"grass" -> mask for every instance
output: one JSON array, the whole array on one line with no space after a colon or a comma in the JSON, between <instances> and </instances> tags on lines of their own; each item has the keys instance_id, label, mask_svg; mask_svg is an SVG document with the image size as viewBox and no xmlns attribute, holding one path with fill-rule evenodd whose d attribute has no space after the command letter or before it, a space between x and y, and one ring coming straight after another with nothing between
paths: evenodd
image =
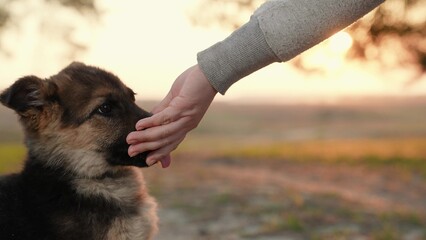
<instances>
[{"instance_id":1,"label":"grass","mask_svg":"<svg viewBox=\"0 0 426 240\"><path fill-rule=\"evenodd\" d=\"M178 209L185 213L191 224L198 224L207 234L214 234L216 224L220 224L224 220L223 216L232 216L230 221L238 224L222 226L231 234L237 232L242 239L259 239L263 236L299 236L303 239L352 239L351 236L364 235L373 240L387 240L400 239L413 229L422 229L426 224L426 216L422 213L407 213L393 212L391 208L383 213L377 213L364 209L362 205L346 200L335 194L325 193L309 193L272 184L260 185L236 178L223 178L219 171L212 171L207 163L197 159L201 156L192 153L204 154L206 148L189 148L187 145L185 151L179 150L175 164L170 171L151 169L145 171L151 193L157 198L163 209ZM231 144L214 145L209 149L221 158L240 158L249 168L251 162L260 162L264 165L282 164L283 160L295 163L341 164L359 164L378 169L392 167L408 172L426 172L426 139L413 139L393 139L287 142L264 144L258 146L246 145L231 149ZM0 174L19 170L25 155L25 148L20 144L0 144ZM224 164L224 168L231 166L238 167L237 163L230 161ZM256 174L257 166L253 166L253 174ZM188 156L196 159L187 160Z\"/></svg>"},{"instance_id":2,"label":"grass","mask_svg":"<svg viewBox=\"0 0 426 240\"><path fill-rule=\"evenodd\" d=\"M385 226L381 229L375 230L377 231L373 233L373 240L397 240L402 239L402 237L396 228L389 226Z\"/></svg>"},{"instance_id":3,"label":"grass","mask_svg":"<svg viewBox=\"0 0 426 240\"><path fill-rule=\"evenodd\" d=\"M233 148L224 148L222 151L222 157L227 158L256 159L285 160L303 162L312 162L334 164L354 164L372 167L385 167L403 171L410 171L417 172L426 178L426 138L402 138L398 139L373 139L339 140L309 141L291 142L285 142L253 145L237 146Z\"/></svg>"},{"instance_id":4,"label":"grass","mask_svg":"<svg viewBox=\"0 0 426 240\"><path fill-rule=\"evenodd\" d=\"M270 239L310 239L321 240L358 239L381 240L406 239L415 233L420 237L414 239L426 239L426 218L425 205L421 204L426 182L426 124L425 103L413 107L389 105L373 107L368 101L368 107L286 106L273 107L233 106L212 107L200 126L187 137L174 154L172 166L165 171L157 166L143 170L150 192L157 200L162 211L160 232L172 231L172 238L177 235L183 239ZM15 116L0 111L0 168L0 174L18 171L25 156L25 149L21 144L7 143L21 141L22 136L20 128L13 129ZM355 196L365 194L391 200L397 205L383 206L378 210L365 204L361 198L349 199L342 193L341 189L353 191ZM332 184L338 191L313 191L288 181L289 176L310 183ZM398 204L424 207L419 209L399 210ZM374 182L373 176L382 180ZM355 171L355 175L347 174L351 171ZM192 233L189 229L199 229Z\"/></svg>"},{"instance_id":5,"label":"grass","mask_svg":"<svg viewBox=\"0 0 426 240\"><path fill-rule=\"evenodd\" d=\"M284 175L287 166L299 166L303 169L312 165L325 165L328 171L334 171L336 164L350 170L353 165L370 168L379 176L385 175L386 182L403 182L418 179L420 189L426 183L426 138L367 139L284 142L269 142L262 140L256 143L229 140L224 138L219 141L212 139L199 139L192 137L178 151L175 157L172 173L163 174L163 178L174 176L177 181L188 186L187 192L175 192L176 186L168 187L161 184L157 185L165 194L158 198L163 200L164 206L170 206L188 210L188 217L203 226L220 223L222 214L234 216L232 221L239 226L229 232L239 231L241 239L260 239L267 236L286 236L307 239L359 239L383 240L402 239L417 231L423 237L426 233L423 229L426 224L426 216L424 211L406 212L388 208L376 212L359 202L349 200L336 193L308 193L304 190L290 189L276 182L265 182L261 184L253 180L260 169L271 169L271 174ZM222 176L221 169L251 169L253 175L247 175L245 179L238 177L238 170L232 175ZM207 231L213 235L215 229ZM425 178L416 178L422 174ZM194 181L198 187L193 186Z\"/></svg>"},{"instance_id":6,"label":"grass","mask_svg":"<svg viewBox=\"0 0 426 240\"><path fill-rule=\"evenodd\" d=\"M356 239L352 236L363 235L373 240L383 240L402 239L402 236L413 229L423 229L426 223L425 215L420 213L406 213L394 212L390 209L384 212L380 213L364 209L362 205L355 202L348 201L335 194L309 194L283 188L275 185L259 186L253 185L245 188L239 180L217 179L217 172L211 172L209 179L199 183L202 187L192 188L190 183L186 186L176 191L176 186L156 185L168 193L157 198L165 207L170 206L175 209L179 209L187 214L194 224L199 224L204 229L208 229L209 224L224 224L223 228L228 227L221 216L234 216L229 224L237 224L227 230L231 232L238 232L242 239L261 239L266 236L299 236L303 239ZM185 179L189 182L194 181L195 174L184 173L184 168L179 167L172 173L176 178ZM191 172L200 171L210 171L203 168L202 164L198 168L191 164ZM219 181L214 184L206 183L210 180ZM209 233L215 230L206 230ZM179 184L187 184L183 181ZM257 173L254 169L253 174Z\"/></svg>"},{"instance_id":7,"label":"grass","mask_svg":"<svg viewBox=\"0 0 426 240\"><path fill-rule=\"evenodd\" d=\"M186 154L197 151L199 153L211 151L223 158L228 158L272 160L286 160L302 162L312 162L334 164L354 164L377 168L385 167L404 172L417 172L426 178L426 138L400 138L396 139L368 139L346 140L305 141L296 142L260 143L255 145L251 144L232 144L224 140L217 144L205 143L210 146L199 147L199 143L194 145L192 142L200 142L196 139L192 139L187 143L183 144L182 148L176 152ZM25 149L22 144L6 143L0 144L0 173L4 173L18 170L25 155Z\"/></svg>"},{"instance_id":8,"label":"grass","mask_svg":"<svg viewBox=\"0 0 426 240\"><path fill-rule=\"evenodd\" d=\"M4 143L0 145L0 174L3 174L17 171L21 168L23 159L25 158L26 152L25 148L22 144Z\"/></svg>"}]
</instances>

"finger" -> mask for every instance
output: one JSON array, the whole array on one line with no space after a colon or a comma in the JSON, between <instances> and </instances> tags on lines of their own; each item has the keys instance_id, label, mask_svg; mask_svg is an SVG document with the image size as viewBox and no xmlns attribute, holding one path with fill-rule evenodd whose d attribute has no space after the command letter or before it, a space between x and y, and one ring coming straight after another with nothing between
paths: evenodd
<instances>
[{"instance_id":1,"label":"finger","mask_svg":"<svg viewBox=\"0 0 426 240\"><path fill-rule=\"evenodd\" d=\"M158 149L163 148L169 145L176 145L181 142L186 133L183 131L181 131L177 133L170 136L156 141L139 143L130 145L128 149L128 152L129 156L134 156L140 153L148 151L153 151Z\"/></svg>"},{"instance_id":2,"label":"finger","mask_svg":"<svg viewBox=\"0 0 426 240\"><path fill-rule=\"evenodd\" d=\"M126 140L128 144L134 144L138 143L147 142L157 141L168 137L184 129L184 122L182 121L176 121L169 124L149 128L144 130L138 131L134 131L128 134Z\"/></svg>"},{"instance_id":3,"label":"finger","mask_svg":"<svg viewBox=\"0 0 426 240\"><path fill-rule=\"evenodd\" d=\"M177 148L177 147L183 140L185 136L182 137L176 141L164 147L151 152L149 154L147 157L147 163L150 165L154 164L159 161L161 162L163 168L167 168L170 164L171 162L170 153Z\"/></svg>"},{"instance_id":4,"label":"finger","mask_svg":"<svg viewBox=\"0 0 426 240\"><path fill-rule=\"evenodd\" d=\"M159 160L156 159L158 158L154 158L148 159L146 161L149 167L150 166L151 166L159 162L161 163L162 168L166 168L170 166L171 162L171 157L169 153L168 155L163 158Z\"/></svg>"},{"instance_id":5,"label":"finger","mask_svg":"<svg viewBox=\"0 0 426 240\"><path fill-rule=\"evenodd\" d=\"M154 114L155 114L162 111L169 106L170 102L172 101L173 97L170 91L166 96L160 103L153 107L152 111L150 111Z\"/></svg>"},{"instance_id":6,"label":"finger","mask_svg":"<svg viewBox=\"0 0 426 240\"><path fill-rule=\"evenodd\" d=\"M168 155L163 159L159 161L161 161L162 168L168 168L170 166L171 162L171 158L170 154Z\"/></svg>"},{"instance_id":7,"label":"finger","mask_svg":"<svg viewBox=\"0 0 426 240\"><path fill-rule=\"evenodd\" d=\"M159 112L165 109L170 103L172 99L172 94L169 92L166 96L160 103L155 106L151 112L154 115ZM140 129L148 128L154 126L153 120L155 120L156 119L151 117L153 116L146 118L145 118L138 121L135 127L136 127L137 130L142 130Z\"/></svg>"},{"instance_id":8,"label":"finger","mask_svg":"<svg viewBox=\"0 0 426 240\"><path fill-rule=\"evenodd\" d=\"M163 141L151 142L147 142L143 143L130 145L128 149L128 155L131 157L133 157L140 153L150 151L161 148L162 146L167 145L167 142Z\"/></svg>"},{"instance_id":9,"label":"finger","mask_svg":"<svg viewBox=\"0 0 426 240\"><path fill-rule=\"evenodd\" d=\"M180 117L180 115L178 111L172 108L168 107L162 111L157 113L150 117L139 120L136 124L136 130L140 130L166 124L170 123L174 121Z\"/></svg>"}]
</instances>

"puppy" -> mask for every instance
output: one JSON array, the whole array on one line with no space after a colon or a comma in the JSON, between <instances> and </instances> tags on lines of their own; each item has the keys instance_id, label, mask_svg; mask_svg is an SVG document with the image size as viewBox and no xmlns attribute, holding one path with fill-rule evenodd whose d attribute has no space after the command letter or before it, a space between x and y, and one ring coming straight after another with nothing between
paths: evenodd
<instances>
[{"instance_id":1,"label":"puppy","mask_svg":"<svg viewBox=\"0 0 426 240\"><path fill-rule=\"evenodd\" d=\"M139 168L145 166L146 153L130 158L127 153L126 135L133 130L137 120L151 115L135 104L134 92L123 84L117 77L106 71L79 63L73 63L56 75L44 80L34 76L27 76L18 80L0 95L1 102L19 115L25 134L25 142L29 152L22 173L0 177L0 240L120 240L151 239L157 230L156 202L148 195L142 175Z\"/></svg>"}]
</instances>

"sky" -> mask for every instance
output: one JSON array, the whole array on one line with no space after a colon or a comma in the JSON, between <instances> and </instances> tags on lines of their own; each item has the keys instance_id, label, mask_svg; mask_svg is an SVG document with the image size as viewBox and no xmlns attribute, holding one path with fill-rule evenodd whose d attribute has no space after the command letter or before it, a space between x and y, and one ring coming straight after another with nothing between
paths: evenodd
<instances>
[{"instance_id":1,"label":"sky","mask_svg":"<svg viewBox=\"0 0 426 240\"><path fill-rule=\"evenodd\" d=\"M99 1L99 7L103 13L99 20L86 21L73 18L62 17L67 15L42 6L35 0L29 0L25 8L16 7L15 12L22 17L20 28L5 33L4 42L10 53L10 57L0 56L0 88L5 88L24 75L36 75L40 77L49 77L57 72L73 60L100 67L112 72L118 76L138 94L137 98L143 100L158 100L165 96L176 77L186 69L196 63L196 54L228 36L231 31L218 26L210 27L193 26L187 16L195 11L195 0L178 0L155 1L125 0L119 1L109 0ZM273 64L239 81L229 89L225 96L217 96L216 101L241 101L253 103L268 102L278 103L293 102L331 102L346 96L403 96L424 95L426 91L426 78L406 87L407 79L413 76L412 72L403 68L385 72L375 63L347 62L343 56L352 43L351 37L346 32L341 32L304 54L309 54L308 64L325 70L319 74L309 74L296 70L290 63ZM73 23L70 28L74 28L73 37L87 45L87 50L68 59L60 55L63 45L47 34L41 37L36 24L40 22L54 29L69 18ZM49 21L55 17L61 20Z\"/></svg>"}]
</instances>

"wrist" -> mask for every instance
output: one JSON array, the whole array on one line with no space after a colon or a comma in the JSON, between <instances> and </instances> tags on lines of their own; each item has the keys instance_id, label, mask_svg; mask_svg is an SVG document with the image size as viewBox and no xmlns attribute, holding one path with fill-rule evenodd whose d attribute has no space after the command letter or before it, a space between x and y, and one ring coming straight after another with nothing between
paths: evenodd
<instances>
[{"instance_id":1,"label":"wrist","mask_svg":"<svg viewBox=\"0 0 426 240\"><path fill-rule=\"evenodd\" d=\"M208 95L214 97L217 93L218 92L214 86L211 83L198 64L194 66L194 73L196 74L198 81L202 86L203 92Z\"/></svg>"},{"instance_id":2,"label":"wrist","mask_svg":"<svg viewBox=\"0 0 426 240\"><path fill-rule=\"evenodd\" d=\"M226 39L197 54L198 64L204 75L217 92L224 94L230 86L240 79L254 72L263 67L279 60L266 41L263 33L259 26L257 19L253 17L250 21L234 32Z\"/></svg>"}]
</instances>

